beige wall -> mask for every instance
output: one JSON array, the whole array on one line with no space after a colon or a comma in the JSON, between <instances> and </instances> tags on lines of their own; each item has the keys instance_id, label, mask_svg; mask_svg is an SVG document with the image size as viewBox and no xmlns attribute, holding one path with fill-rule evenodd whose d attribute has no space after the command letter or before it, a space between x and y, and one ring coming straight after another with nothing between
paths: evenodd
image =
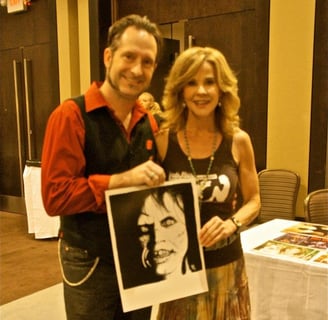
<instances>
[{"instance_id":1,"label":"beige wall","mask_svg":"<svg viewBox=\"0 0 328 320\"><path fill-rule=\"evenodd\" d=\"M70 97L78 95L86 90L90 84L90 68L89 29L89 13L88 0L56 0L57 19L58 41L58 51L60 99L62 101Z\"/></svg>"},{"instance_id":2,"label":"beige wall","mask_svg":"<svg viewBox=\"0 0 328 320\"><path fill-rule=\"evenodd\" d=\"M267 152L267 168L284 168L293 170L299 173L301 177L301 185L298 199L296 216L303 216L303 201L307 193L308 181L308 173L310 125L312 75L313 45L314 32L315 0L271 0L270 11L269 75L268 100L268 129Z\"/></svg>"}]
</instances>

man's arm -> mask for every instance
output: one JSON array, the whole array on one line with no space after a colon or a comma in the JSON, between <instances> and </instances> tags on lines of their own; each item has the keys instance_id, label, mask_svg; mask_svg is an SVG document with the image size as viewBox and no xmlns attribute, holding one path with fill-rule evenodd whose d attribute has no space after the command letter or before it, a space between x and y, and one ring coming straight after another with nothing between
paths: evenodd
<instances>
[{"instance_id":1,"label":"man's arm","mask_svg":"<svg viewBox=\"0 0 328 320\"><path fill-rule=\"evenodd\" d=\"M45 135L43 147L41 164L42 170L42 179L41 183L42 189L42 196L45 209L50 216L59 215L65 215L89 211L97 211L101 210L90 187L88 179L84 176L85 166L85 159L83 151L84 145L84 124L78 107L73 101L67 100L53 112L49 118ZM109 180L107 176L107 185Z\"/></svg>"}]
</instances>

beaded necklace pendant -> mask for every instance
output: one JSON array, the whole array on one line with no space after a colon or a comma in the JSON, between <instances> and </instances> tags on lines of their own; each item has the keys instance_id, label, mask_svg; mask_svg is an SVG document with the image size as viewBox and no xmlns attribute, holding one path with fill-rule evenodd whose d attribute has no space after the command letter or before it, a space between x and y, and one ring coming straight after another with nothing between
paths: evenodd
<instances>
[{"instance_id":1,"label":"beaded necklace pendant","mask_svg":"<svg viewBox=\"0 0 328 320\"><path fill-rule=\"evenodd\" d=\"M214 157L216 146L218 136L217 132L215 135L213 139L212 152L210 158L209 164L207 170L206 169L205 179L201 179L197 178L197 174L192 161L191 155L188 138L187 137L186 128L184 131L184 138L187 151L187 158L193 175L196 179L196 182L199 187L199 197L201 201L203 198L203 191L205 190L208 180L209 174L212 168L215 157Z\"/></svg>"}]
</instances>

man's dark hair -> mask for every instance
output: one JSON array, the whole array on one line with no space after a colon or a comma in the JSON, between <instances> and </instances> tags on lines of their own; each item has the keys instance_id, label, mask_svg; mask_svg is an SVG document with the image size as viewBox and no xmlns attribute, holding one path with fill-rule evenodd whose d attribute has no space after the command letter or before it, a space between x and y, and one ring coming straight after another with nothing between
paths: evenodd
<instances>
[{"instance_id":1,"label":"man's dark hair","mask_svg":"<svg viewBox=\"0 0 328 320\"><path fill-rule=\"evenodd\" d=\"M107 43L107 47L111 48L114 53L118 48L121 37L125 30L129 27L134 27L139 30L146 30L149 34L153 35L157 44L157 51L156 62L158 62L162 53L163 43L162 35L158 28L156 24L151 22L146 16L142 17L136 14L132 14L122 18L118 20L109 28L108 32Z\"/></svg>"}]
</instances>

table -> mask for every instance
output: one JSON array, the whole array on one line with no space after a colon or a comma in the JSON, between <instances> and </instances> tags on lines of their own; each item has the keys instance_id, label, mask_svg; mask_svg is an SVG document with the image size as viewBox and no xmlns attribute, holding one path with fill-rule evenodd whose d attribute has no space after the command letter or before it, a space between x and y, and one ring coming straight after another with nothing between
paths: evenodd
<instances>
[{"instance_id":1,"label":"table","mask_svg":"<svg viewBox=\"0 0 328 320\"><path fill-rule=\"evenodd\" d=\"M328 238L327 234L328 226L308 224L304 222L276 219L248 229L240 234L244 251L250 291L252 314L253 320L328 320L328 255L327 244ZM310 227L305 231L300 227ZM283 237L277 241L275 239Z\"/></svg>"},{"instance_id":2,"label":"table","mask_svg":"<svg viewBox=\"0 0 328 320\"><path fill-rule=\"evenodd\" d=\"M23 175L25 198L25 202L27 215L28 227L28 233L34 233L35 239L41 239L57 237L60 223L60 219L59 216L52 217L48 216L44 208L41 195L41 168L33 166L26 165L24 171Z\"/></svg>"}]
</instances>

